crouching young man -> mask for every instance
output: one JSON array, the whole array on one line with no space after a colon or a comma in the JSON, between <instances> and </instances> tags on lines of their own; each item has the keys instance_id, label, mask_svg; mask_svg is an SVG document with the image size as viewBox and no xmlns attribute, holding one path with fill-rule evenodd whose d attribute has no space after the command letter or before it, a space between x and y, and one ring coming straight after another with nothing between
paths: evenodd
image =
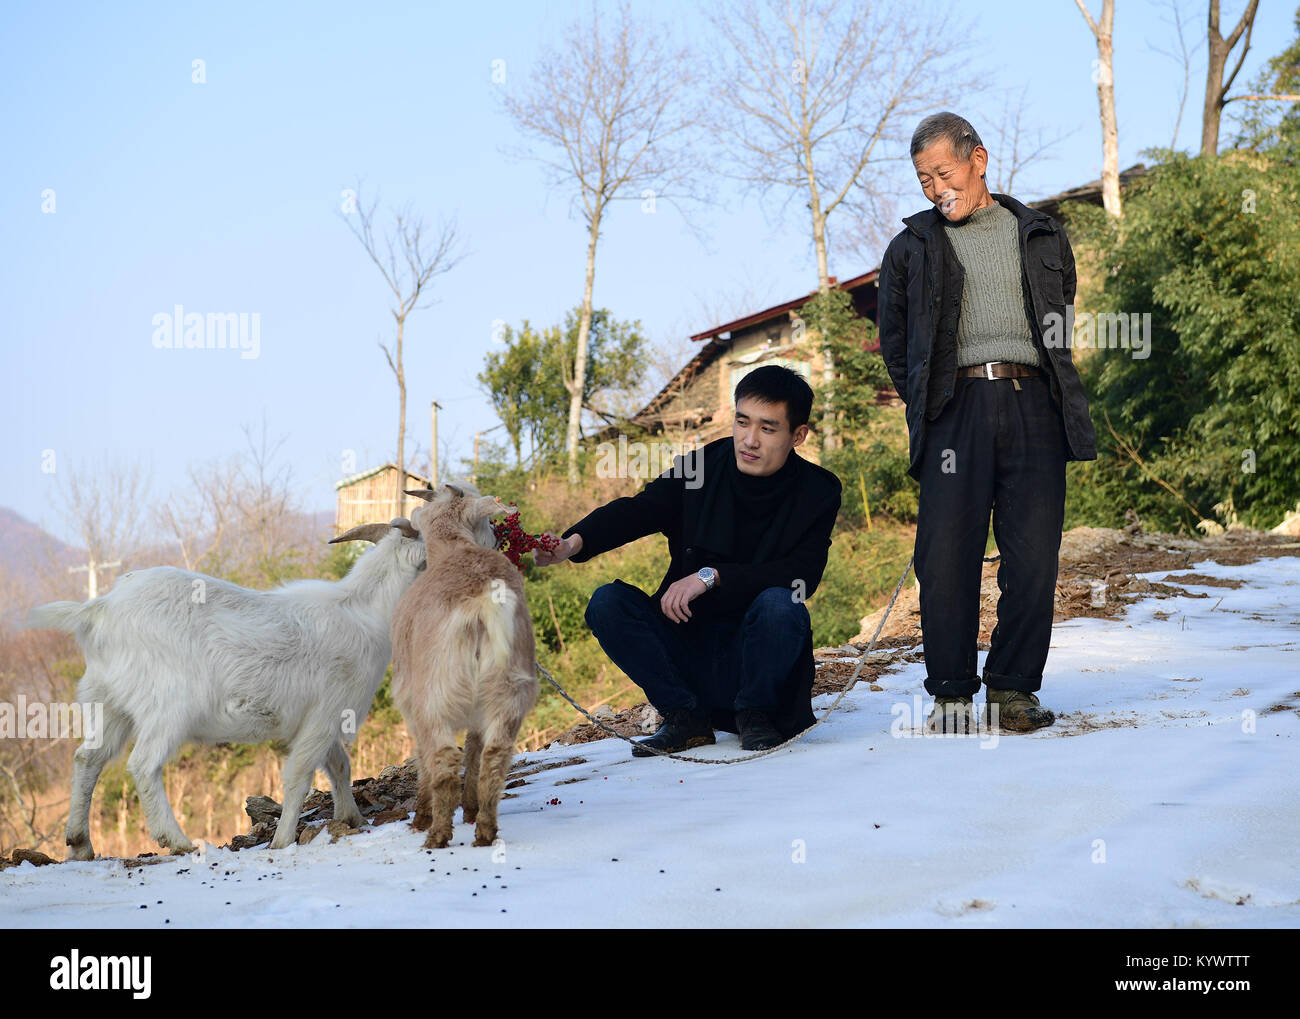
<instances>
[{"instance_id":1,"label":"crouching young man","mask_svg":"<svg viewBox=\"0 0 1300 1019\"><path fill-rule=\"evenodd\" d=\"M807 437L814 392L797 372L772 364L751 371L736 386L733 434L677 458L672 469L648 483L638 495L613 500L566 530L558 549L535 552L536 563L581 562L653 532L666 535L670 557L668 570L653 596L618 579L595 590L584 618L609 658L640 687L665 720L659 730L632 750L637 757L715 743L714 729L739 733L743 750L771 749L813 723L810 701L814 672L810 616L803 601L814 592L823 574L842 489L837 476L793 452Z\"/></svg>"}]
</instances>

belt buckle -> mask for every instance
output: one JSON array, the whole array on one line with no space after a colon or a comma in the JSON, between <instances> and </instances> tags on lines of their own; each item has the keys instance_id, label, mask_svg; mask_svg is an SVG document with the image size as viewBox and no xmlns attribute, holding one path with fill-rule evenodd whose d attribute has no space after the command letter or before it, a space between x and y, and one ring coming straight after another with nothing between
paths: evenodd
<instances>
[{"instance_id":1,"label":"belt buckle","mask_svg":"<svg viewBox=\"0 0 1300 1019\"><path fill-rule=\"evenodd\" d=\"M995 379L993 372L993 365L998 362L986 362L984 365L986 379L991 381Z\"/></svg>"}]
</instances>

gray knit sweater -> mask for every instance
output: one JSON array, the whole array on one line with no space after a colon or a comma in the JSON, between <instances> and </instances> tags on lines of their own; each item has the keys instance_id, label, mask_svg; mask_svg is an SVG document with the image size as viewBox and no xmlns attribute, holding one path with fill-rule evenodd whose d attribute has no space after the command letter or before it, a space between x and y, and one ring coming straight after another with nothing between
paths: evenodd
<instances>
[{"instance_id":1,"label":"gray knit sweater","mask_svg":"<svg viewBox=\"0 0 1300 1019\"><path fill-rule=\"evenodd\" d=\"M992 205L977 210L960 223L945 223L944 227L965 274L957 338L959 368L994 361L1004 361L1038 366L1041 362L1024 306L1017 217L995 200Z\"/></svg>"}]
</instances>

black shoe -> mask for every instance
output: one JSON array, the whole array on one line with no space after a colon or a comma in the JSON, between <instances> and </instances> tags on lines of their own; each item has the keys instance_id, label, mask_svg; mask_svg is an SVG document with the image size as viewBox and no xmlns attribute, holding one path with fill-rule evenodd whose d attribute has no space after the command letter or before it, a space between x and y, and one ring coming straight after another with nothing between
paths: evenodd
<instances>
[{"instance_id":1,"label":"black shoe","mask_svg":"<svg viewBox=\"0 0 1300 1019\"><path fill-rule=\"evenodd\" d=\"M633 756L642 757L656 756L654 751L673 753L715 743L715 736L708 717L704 713L688 709L674 709L669 711L659 729L651 736L637 741L632 750Z\"/></svg>"},{"instance_id":2,"label":"black shoe","mask_svg":"<svg viewBox=\"0 0 1300 1019\"><path fill-rule=\"evenodd\" d=\"M763 712L755 710L743 710L736 713L736 719L740 737L741 749L747 751L759 751L771 749L786 741L772 723L768 715Z\"/></svg>"}]
</instances>

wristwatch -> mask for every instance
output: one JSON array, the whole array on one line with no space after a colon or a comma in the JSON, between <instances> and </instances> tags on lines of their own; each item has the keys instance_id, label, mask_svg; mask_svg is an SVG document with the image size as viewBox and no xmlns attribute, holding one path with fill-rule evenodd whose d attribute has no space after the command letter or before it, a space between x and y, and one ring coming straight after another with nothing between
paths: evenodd
<instances>
[{"instance_id":1,"label":"wristwatch","mask_svg":"<svg viewBox=\"0 0 1300 1019\"><path fill-rule=\"evenodd\" d=\"M711 590L716 586L718 576L716 571L711 567L705 567L701 568L696 575L704 582L707 590Z\"/></svg>"}]
</instances>

